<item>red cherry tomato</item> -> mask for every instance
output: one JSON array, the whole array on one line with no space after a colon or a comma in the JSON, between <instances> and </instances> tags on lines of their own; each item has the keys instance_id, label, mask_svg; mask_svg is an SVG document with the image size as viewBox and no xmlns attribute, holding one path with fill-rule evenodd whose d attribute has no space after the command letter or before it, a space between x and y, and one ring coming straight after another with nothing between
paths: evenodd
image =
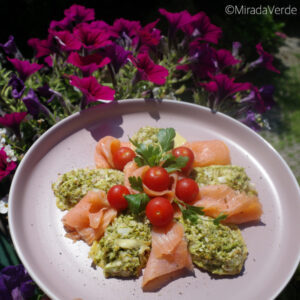
<instances>
[{"instance_id":1,"label":"red cherry tomato","mask_svg":"<svg viewBox=\"0 0 300 300\"><path fill-rule=\"evenodd\" d=\"M115 168L122 171L125 165L129 162L133 160L136 155L134 151L131 149L127 147L120 147L113 155L113 161Z\"/></svg>"},{"instance_id":2,"label":"red cherry tomato","mask_svg":"<svg viewBox=\"0 0 300 300\"><path fill-rule=\"evenodd\" d=\"M113 185L109 190L107 194L107 198L109 202L112 207L118 210L122 210L127 208L128 207L128 203L124 196L130 194L129 190L126 187L122 185Z\"/></svg>"},{"instance_id":3,"label":"red cherry tomato","mask_svg":"<svg viewBox=\"0 0 300 300\"><path fill-rule=\"evenodd\" d=\"M168 189L170 184L170 178L168 173L164 168L160 167L151 167L145 174L143 178L143 183L150 189L154 191L162 191Z\"/></svg>"},{"instance_id":4,"label":"red cherry tomato","mask_svg":"<svg viewBox=\"0 0 300 300\"><path fill-rule=\"evenodd\" d=\"M199 192L199 188L197 183L193 180L189 178L185 178L178 181L176 186L176 190L175 192L177 197L181 200L187 203L193 202L197 197Z\"/></svg>"},{"instance_id":5,"label":"red cherry tomato","mask_svg":"<svg viewBox=\"0 0 300 300\"><path fill-rule=\"evenodd\" d=\"M150 200L146 207L146 215L147 217L150 221L152 225L157 226L164 226L168 224L172 221L174 213L174 209L169 200L163 197L157 197Z\"/></svg>"},{"instance_id":6,"label":"red cherry tomato","mask_svg":"<svg viewBox=\"0 0 300 300\"><path fill-rule=\"evenodd\" d=\"M186 166L181 169L183 173L188 173L188 172L192 167L194 160L194 156L193 152L189 148L182 146L183 147L178 147L173 149L172 152L172 154L176 157L182 156L190 158L188 159Z\"/></svg>"}]
</instances>

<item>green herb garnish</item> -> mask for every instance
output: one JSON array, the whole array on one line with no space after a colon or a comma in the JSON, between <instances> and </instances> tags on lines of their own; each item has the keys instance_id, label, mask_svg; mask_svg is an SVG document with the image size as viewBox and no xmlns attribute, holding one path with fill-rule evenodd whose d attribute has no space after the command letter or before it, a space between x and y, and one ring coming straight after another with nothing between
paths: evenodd
<instances>
[{"instance_id":1,"label":"green herb garnish","mask_svg":"<svg viewBox=\"0 0 300 300\"><path fill-rule=\"evenodd\" d=\"M161 147L162 151L166 152L174 148L174 139L176 135L176 133L174 129L172 128L167 128L165 129L160 129L157 135L159 143Z\"/></svg>"},{"instance_id":2,"label":"green herb garnish","mask_svg":"<svg viewBox=\"0 0 300 300\"><path fill-rule=\"evenodd\" d=\"M128 203L128 207L131 212L135 214L138 214L145 210L147 204L150 200L150 199L147 194L143 193L139 193L141 194L136 194L124 195L124 197L127 201Z\"/></svg>"},{"instance_id":3,"label":"green herb garnish","mask_svg":"<svg viewBox=\"0 0 300 300\"><path fill-rule=\"evenodd\" d=\"M219 225L221 221L226 219L227 217L227 215L222 213L220 213L218 217L213 220L213 222L215 225Z\"/></svg>"},{"instance_id":4,"label":"green herb garnish","mask_svg":"<svg viewBox=\"0 0 300 300\"><path fill-rule=\"evenodd\" d=\"M204 207L199 207L187 204L182 201L178 199L173 200L176 202L182 213L182 215L185 220L189 219L191 222L195 224L197 221L199 215L204 215L203 208Z\"/></svg>"},{"instance_id":5,"label":"green herb garnish","mask_svg":"<svg viewBox=\"0 0 300 300\"><path fill-rule=\"evenodd\" d=\"M170 153L167 152L174 148L174 140L176 133L173 128L168 128L164 129L160 129L157 135L159 145L146 145L142 143L140 144L130 139L130 142L136 147L135 151L137 155L134 159L136 163L139 167L146 165L152 167L160 165L161 162L164 162L162 166L166 169L168 173L174 172L179 170L185 166L188 161L188 157L177 157L177 158Z\"/></svg>"},{"instance_id":6,"label":"green herb garnish","mask_svg":"<svg viewBox=\"0 0 300 300\"><path fill-rule=\"evenodd\" d=\"M170 173L176 171L178 171L186 165L189 159L188 157L182 156L176 157L172 155L166 159L163 165L163 166L169 174Z\"/></svg>"},{"instance_id":7,"label":"green herb garnish","mask_svg":"<svg viewBox=\"0 0 300 300\"><path fill-rule=\"evenodd\" d=\"M131 186L132 188L133 189L138 191L143 192L143 185L141 177L138 177L132 176L128 178Z\"/></svg>"}]
</instances>

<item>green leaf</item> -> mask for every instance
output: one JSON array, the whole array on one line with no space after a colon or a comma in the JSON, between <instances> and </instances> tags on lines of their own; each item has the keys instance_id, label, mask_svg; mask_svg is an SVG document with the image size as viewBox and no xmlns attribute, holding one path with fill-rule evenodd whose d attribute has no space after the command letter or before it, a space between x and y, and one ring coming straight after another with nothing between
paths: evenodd
<instances>
[{"instance_id":1,"label":"green leaf","mask_svg":"<svg viewBox=\"0 0 300 300\"><path fill-rule=\"evenodd\" d=\"M198 215L195 211L187 209L183 209L185 210L182 210L182 215L184 219L188 219L189 220L193 223L195 224L196 223L198 219Z\"/></svg>"},{"instance_id":2,"label":"green leaf","mask_svg":"<svg viewBox=\"0 0 300 300\"><path fill-rule=\"evenodd\" d=\"M170 150L174 147L174 140L176 133L174 129L175 128L167 128L165 129L160 129L157 135L158 139L159 142L163 151L166 152Z\"/></svg>"},{"instance_id":3,"label":"green leaf","mask_svg":"<svg viewBox=\"0 0 300 300\"><path fill-rule=\"evenodd\" d=\"M142 167L142 166L146 165L146 163L144 159L138 156L137 155L134 159L134 160L138 166L138 167Z\"/></svg>"},{"instance_id":4,"label":"green leaf","mask_svg":"<svg viewBox=\"0 0 300 300\"><path fill-rule=\"evenodd\" d=\"M137 214L145 210L147 204L150 200L150 199L147 194L143 193L139 193L141 194L137 194L125 195L124 197L128 202L128 207L131 212Z\"/></svg>"},{"instance_id":5,"label":"green leaf","mask_svg":"<svg viewBox=\"0 0 300 300\"><path fill-rule=\"evenodd\" d=\"M196 223L199 215L204 215L203 208L204 207L199 207L187 204L182 201L178 199L173 200L176 202L179 207L182 213L183 218L186 219L190 220L192 223Z\"/></svg>"},{"instance_id":6,"label":"green leaf","mask_svg":"<svg viewBox=\"0 0 300 300\"><path fill-rule=\"evenodd\" d=\"M226 219L227 217L227 215L222 213L220 213L218 217L213 220L213 222L215 225L219 225L221 221Z\"/></svg>"},{"instance_id":7,"label":"green leaf","mask_svg":"<svg viewBox=\"0 0 300 300\"><path fill-rule=\"evenodd\" d=\"M181 156L177 157L171 156L164 162L163 166L167 171L169 173L176 171L178 171L186 165L189 159L188 157Z\"/></svg>"},{"instance_id":8,"label":"green leaf","mask_svg":"<svg viewBox=\"0 0 300 300\"><path fill-rule=\"evenodd\" d=\"M131 186L133 189L138 191L143 192L143 185L141 177L138 177L132 176L128 178Z\"/></svg>"},{"instance_id":9,"label":"green leaf","mask_svg":"<svg viewBox=\"0 0 300 300\"><path fill-rule=\"evenodd\" d=\"M138 165L140 167L144 165L148 165L152 167L158 165L162 157L161 149L157 146L149 145L148 146L142 143L140 144L136 143L130 139L130 142L136 147L135 151L138 155L135 159L135 161Z\"/></svg>"}]
</instances>

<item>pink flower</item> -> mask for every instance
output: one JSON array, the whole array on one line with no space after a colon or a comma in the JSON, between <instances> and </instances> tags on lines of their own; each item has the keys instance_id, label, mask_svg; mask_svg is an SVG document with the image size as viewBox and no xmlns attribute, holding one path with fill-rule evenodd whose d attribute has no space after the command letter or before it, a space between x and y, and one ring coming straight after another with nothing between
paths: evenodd
<instances>
[{"instance_id":1,"label":"pink flower","mask_svg":"<svg viewBox=\"0 0 300 300\"><path fill-rule=\"evenodd\" d=\"M70 84L76 87L82 92L85 97L85 103L81 106L83 107L92 102L98 102L96 101L107 103L111 102L114 98L115 91L109 87L99 84L96 78L92 76L83 78L80 78L76 76L73 75L69 77L70 79Z\"/></svg>"},{"instance_id":2,"label":"pink flower","mask_svg":"<svg viewBox=\"0 0 300 300\"><path fill-rule=\"evenodd\" d=\"M41 40L37 38L33 38L29 39L27 43L31 47L36 51L35 56L37 58L50 55L53 51L54 45L53 38L52 34L51 36L50 34L46 40Z\"/></svg>"},{"instance_id":3,"label":"pink flower","mask_svg":"<svg viewBox=\"0 0 300 300\"><path fill-rule=\"evenodd\" d=\"M161 31L155 28L156 24L160 21L159 20L158 18L157 20L153 22L146 25L145 27L138 30L137 33L139 40L139 51L142 52L150 50L148 49L153 49L154 51L155 47L159 44L161 37Z\"/></svg>"},{"instance_id":4,"label":"pink flower","mask_svg":"<svg viewBox=\"0 0 300 300\"><path fill-rule=\"evenodd\" d=\"M191 21L191 15L186 10L179 12L173 13L169 12L165 9L164 8L160 8L159 11L160 14L166 17L169 23L169 36L172 40L173 39L176 32Z\"/></svg>"},{"instance_id":5,"label":"pink flower","mask_svg":"<svg viewBox=\"0 0 300 300\"><path fill-rule=\"evenodd\" d=\"M9 161L9 158L6 153L3 147L2 149L1 147L0 152L0 181L11 173L17 166L17 164L13 161Z\"/></svg>"},{"instance_id":6,"label":"pink flower","mask_svg":"<svg viewBox=\"0 0 300 300\"><path fill-rule=\"evenodd\" d=\"M86 8L85 7L80 5L74 4L69 8L64 11L65 16L73 21L77 23L85 22L94 20L95 18L95 13L94 9Z\"/></svg>"},{"instance_id":7,"label":"pink flower","mask_svg":"<svg viewBox=\"0 0 300 300\"><path fill-rule=\"evenodd\" d=\"M216 44L218 43L218 40L221 36L222 32L221 28L218 27L211 23L209 18L204 12L200 12L195 15L191 17L191 21L188 23L181 26L181 29L188 35L194 38L208 42Z\"/></svg>"},{"instance_id":8,"label":"pink flower","mask_svg":"<svg viewBox=\"0 0 300 300\"><path fill-rule=\"evenodd\" d=\"M234 78L229 78L227 75L223 74L219 74L215 76L211 76L212 79L213 80L207 83L200 83L199 85L203 87L210 93L210 98L213 98L213 102L217 104L236 93L242 91L248 90L252 87L250 83L238 83L234 82Z\"/></svg>"},{"instance_id":9,"label":"pink flower","mask_svg":"<svg viewBox=\"0 0 300 300\"><path fill-rule=\"evenodd\" d=\"M167 69L163 66L157 65L151 60L148 53L140 53L136 59L132 57L131 59L133 64L135 65L138 70L136 76L135 81L143 80L150 81L156 84L160 85L164 84L169 73Z\"/></svg>"},{"instance_id":10,"label":"pink flower","mask_svg":"<svg viewBox=\"0 0 300 300\"><path fill-rule=\"evenodd\" d=\"M82 45L80 41L71 33L68 31L61 31L57 32L53 31L51 32L56 39L60 45L62 50L69 51L80 50L80 49Z\"/></svg>"},{"instance_id":11,"label":"pink flower","mask_svg":"<svg viewBox=\"0 0 300 300\"><path fill-rule=\"evenodd\" d=\"M13 112L15 113L5 114L4 117L0 117L0 125L10 128L14 130L17 128L18 129L20 124L26 116L28 114L25 112Z\"/></svg>"},{"instance_id":12,"label":"pink flower","mask_svg":"<svg viewBox=\"0 0 300 300\"><path fill-rule=\"evenodd\" d=\"M82 44L83 47L89 50L95 50L103 47L112 43L109 39L110 35L106 32L103 30L98 29L94 28L89 24L85 23L80 23L74 30L74 35L79 39Z\"/></svg>"},{"instance_id":13,"label":"pink flower","mask_svg":"<svg viewBox=\"0 0 300 300\"><path fill-rule=\"evenodd\" d=\"M141 27L140 22L138 21L131 21L121 18L120 19L116 19L111 27L112 36L115 37L125 38L125 36L131 38L129 39L134 39L132 38L136 37L136 33Z\"/></svg>"},{"instance_id":14,"label":"pink flower","mask_svg":"<svg viewBox=\"0 0 300 300\"><path fill-rule=\"evenodd\" d=\"M254 68L255 67L260 66L264 67L269 70L278 73L280 73L280 71L275 68L272 63L273 63L273 56L264 50L261 44L262 43L260 43L256 45L256 47L257 53L260 55L258 59L250 64L250 68Z\"/></svg>"},{"instance_id":15,"label":"pink flower","mask_svg":"<svg viewBox=\"0 0 300 300\"><path fill-rule=\"evenodd\" d=\"M225 49L220 49L216 51L215 50L215 55L217 63L218 69L221 70L226 67L229 66L231 66L240 63L241 61L234 58L231 52Z\"/></svg>"},{"instance_id":16,"label":"pink flower","mask_svg":"<svg viewBox=\"0 0 300 300\"><path fill-rule=\"evenodd\" d=\"M26 112L13 112L15 113L5 114L4 117L0 117L0 125L11 129L17 137L20 137L20 125L22 121L23 121L27 114Z\"/></svg>"},{"instance_id":17,"label":"pink flower","mask_svg":"<svg viewBox=\"0 0 300 300\"><path fill-rule=\"evenodd\" d=\"M7 58L14 66L17 71L18 71L20 78L24 81L31 75L39 70L44 66L36 63L31 63L28 61L24 61L16 59L13 59Z\"/></svg>"},{"instance_id":18,"label":"pink flower","mask_svg":"<svg viewBox=\"0 0 300 300\"><path fill-rule=\"evenodd\" d=\"M69 56L67 60L69 63L79 68L85 76L89 76L96 70L103 67L109 63L110 63L110 59L108 57L104 57L98 53L86 56L81 56L76 52L72 52Z\"/></svg>"},{"instance_id":19,"label":"pink flower","mask_svg":"<svg viewBox=\"0 0 300 300\"><path fill-rule=\"evenodd\" d=\"M72 20L71 18L67 17L66 17L59 21L53 20L50 23L49 27L49 31L51 30L58 31L62 31L67 30L71 31L73 27Z\"/></svg>"}]
</instances>

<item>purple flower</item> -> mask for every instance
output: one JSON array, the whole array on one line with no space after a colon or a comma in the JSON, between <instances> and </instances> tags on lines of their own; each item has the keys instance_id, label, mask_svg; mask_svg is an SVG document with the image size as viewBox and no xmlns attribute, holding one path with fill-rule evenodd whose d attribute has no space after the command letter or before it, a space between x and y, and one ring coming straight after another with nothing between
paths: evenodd
<instances>
[{"instance_id":1,"label":"purple flower","mask_svg":"<svg viewBox=\"0 0 300 300\"><path fill-rule=\"evenodd\" d=\"M56 39L60 45L62 50L67 51L73 51L80 50L80 49L82 45L80 41L71 33L68 31L62 31L56 32L52 31L51 33Z\"/></svg>"},{"instance_id":2,"label":"purple flower","mask_svg":"<svg viewBox=\"0 0 300 300\"><path fill-rule=\"evenodd\" d=\"M210 93L210 97L211 101L212 102L216 105L217 105L222 101L223 101L230 96L238 92L248 90L252 87L250 83L238 83L234 82L234 78L229 78L227 75L223 74L219 74L215 76L211 76L212 79L213 80L207 83L199 83L200 87L201 86Z\"/></svg>"},{"instance_id":3,"label":"purple flower","mask_svg":"<svg viewBox=\"0 0 300 300\"><path fill-rule=\"evenodd\" d=\"M82 104L82 108L83 108L88 104L92 102L102 102L106 103L110 102L115 99L114 98L115 91L109 87L99 84L96 78L92 76L83 78L80 78L76 76L73 75L69 77L70 79L70 84L76 87L83 93L84 97L84 101Z\"/></svg>"},{"instance_id":4,"label":"purple flower","mask_svg":"<svg viewBox=\"0 0 300 300\"><path fill-rule=\"evenodd\" d=\"M17 71L18 71L20 78L24 81L31 75L39 70L44 66L36 63L31 63L28 61L24 61L16 59L13 59L7 58L14 66Z\"/></svg>"},{"instance_id":5,"label":"purple flower","mask_svg":"<svg viewBox=\"0 0 300 300\"><path fill-rule=\"evenodd\" d=\"M234 65L240 63L240 61L236 59L232 56L231 52L225 49L220 49L216 51L215 50L215 55L217 63L217 65L219 70L223 70L225 67Z\"/></svg>"},{"instance_id":6,"label":"purple flower","mask_svg":"<svg viewBox=\"0 0 300 300\"><path fill-rule=\"evenodd\" d=\"M95 13L94 9L86 8L85 7L80 5L74 4L69 8L64 11L64 15L68 18L75 22L75 23L79 23L83 22L92 21L95 19Z\"/></svg>"},{"instance_id":7,"label":"purple flower","mask_svg":"<svg viewBox=\"0 0 300 300\"><path fill-rule=\"evenodd\" d=\"M27 114L26 112L13 112L15 113L6 114L2 117L0 117L0 125L9 128L19 137L20 135L20 125L22 121L23 121Z\"/></svg>"},{"instance_id":8,"label":"purple flower","mask_svg":"<svg viewBox=\"0 0 300 300\"><path fill-rule=\"evenodd\" d=\"M259 131L261 129L261 125L258 123L257 118L254 112L250 111L248 111L245 117L239 120L243 123L252 129L256 131Z\"/></svg>"},{"instance_id":9,"label":"purple flower","mask_svg":"<svg viewBox=\"0 0 300 300\"><path fill-rule=\"evenodd\" d=\"M233 42L232 45L232 54L234 57L238 57L239 55L239 51L242 46L242 44L240 42L236 41L237 42Z\"/></svg>"},{"instance_id":10,"label":"purple flower","mask_svg":"<svg viewBox=\"0 0 300 300\"><path fill-rule=\"evenodd\" d=\"M36 118L42 113L46 115L46 116L50 115L49 109L45 107L39 100L33 89L30 89L26 97L23 97L23 102L25 105L27 109L29 114L30 114L35 118Z\"/></svg>"},{"instance_id":11,"label":"purple flower","mask_svg":"<svg viewBox=\"0 0 300 300\"><path fill-rule=\"evenodd\" d=\"M192 70L193 74L200 79L206 78L210 75L208 74L213 74L216 72L217 68L217 63L215 57L215 50L208 45L210 44L205 44L191 43L189 53L190 58L189 59L189 63L185 65L181 65L177 66L178 71L179 70L185 70L183 71Z\"/></svg>"},{"instance_id":12,"label":"purple flower","mask_svg":"<svg viewBox=\"0 0 300 300\"><path fill-rule=\"evenodd\" d=\"M53 36L50 34L46 40L41 40L37 38L32 38L27 41L27 44L35 50L35 57L38 58L45 56L47 56L56 51L57 46L55 45Z\"/></svg>"},{"instance_id":13,"label":"purple flower","mask_svg":"<svg viewBox=\"0 0 300 300\"><path fill-rule=\"evenodd\" d=\"M95 50L101 48L108 45L112 43L109 39L110 35L106 32L103 30L98 29L94 28L89 24L85 23L80 23L74 30L74 35L79 39L82 44L82 46L88 50Z\"/></svg>"},{"instance_id":14,"label":"purple flower","mask_svg":"<svg viewBox=\"0 0 300 300\"><path fill-rule=\"evenodd\" d=\"M63 97L62 94L50 88L48 84L46 82L44 85L38 88L37 87L37 92L39 96L49 99L47 101L47 103L49 103L56 97L60 99L60 100L64 98Z\"/></svg>"},{"instance_id":15,"label":"purple flower","mask_svg":"<svg viewBox=\"0 0 300 300\"><path fill-rule=\"evenodd\" d=\"M209 18L204 12L200 12L195 15L190 17L190 22L181 26L181 28L188 36L204 41L216 44L218 43L218 41L222 34L222 30L218 27L211 23Z\"/></svg>"},{"instance_id":16,"label":"purple flower","mask_svg":"<svg viewBox=\"0 0 300 300\"><path fill-rule=\"evenodd\" d=\"M180 12L174 13L169 12L165 9L164 8L160 8L159 11L159 13L167 18L169 25L169 37L170 39L174 39L175 33L184 26L190 22L191 22L191 15L185 10Z\"/></svg>"},{"instance_id":17,"label":"purple flower","mask_svg":"<svg viewBox=\"0 0 300 300\"><path fill-rule=\"evenodd\" d=\"M247 96L240 100L241 103L247 103L251 105L257 112L262 114L263 113L269 110L274 106L275 102L273 98L273 94L275 89L273 85L267 85L265 86L264 86L259 89L257 87L253 86L251 87L251 91L248 96Z\"/></svg>"},{"instance_id":18,"label":"purple flower","mask_svg":"<svg viewBox=\"0 0 300 300\"><path fill-rule=\"evenodd\" d=\"M8 55L14 56L16 58L21 58L22 56L18 49L14 40L14 36L10 35L7 42L3 44L1 43L0 42L0 47L2 47L5 53Z\"/></svg>"},{"instance_id":19,"label":"purple flower","mask_svg":"<svg viewBox=\"0 0 300 300\"><path fill-rule=\"evenodd\" d=\"M140 22L138 21L131 21L121 18L120 19L116 19L110 29L111 36L116 38L116 42L126 48L130 48L130 46L136 46L138 41L137 35L137 31L141 28Z\"/></svg>"},{"instance_id":20,"label":"purple flower","mask_svg":"<svg viewBox=\"0 0 300 300\"><path fill-rule=\"evenodd\" d=\"M82 72L84 76L89 76L95 71L98 69L103 67L109 63L110 63L110 59L107 57L105 57L98 53L96 53L86 56L81 56L76 52L72 52L69 56L67 60L67 62L79 68Z\"/></svg>"},{"instance_id":21,"label":"purple flower","mask_svg":"<svg viewBox=\"0 0 300 300\"><path fill-rule=\"evenodd\" d=\"M54 66L53 65L53 61L51 56L50 55L44 58L44 62L50 67Z\"/></svg>"},{"instance_id":22,"label":"purple flower","mask_svg":"<svg viewBox=\"0 0 300 300\"><path fill-rule=\"evenodd\" d=\"M111 27L110 25L109 25L105 22L101 20L97 20L95 21L94 21L90 23L92 29L93 28L103 30L107 32L109 32Z\"/></svg>"},{"instance_id":23,"label":"purple flower","mask_svg":"<svg viewBox=\"0 0 300 300\"><path fill-rule=\"evenodd\" d=\"M151 81L152 82L156 84L160 85L164 84L169 73L167 69L163 66L157 65L152 61L148 53L140 53L136 59L132 57L131 59L133 64L136 66L137 70L138 70L136 75L135 82L141 80Z\"/></svg>"},{"instance_id":24,"label":"purple flower","mask_svg":"<svg viewBox=\"0 0 300 300\"><path fill-rule=\"evenodd\" d=\"M8 266L4 268L0 271L0 294L4 297L0 299L9 300L15 300L28 299L34 296L35 287L34 283L25 269L22 265L17 265L15 266Z\"/></svg>"},{"instance_id":25,"label":"purple flower","mask_svg":"<svg viewBox=\"0 0 300 300\"><path fill-rule=\"evenodd\" d=\"M113 66L115 74L116 73L118 73L121 67L128 61L128 56L132 53L129 51L124 50L124 48L117 44L113 43L105 48L105 55L110 58L112 66Z\"/></svg>"},{"instance_id":26,"label":"purple flower","mask_svg":"<svg viewBox=\"0 0 300 300\"><path fill-rule=\"evenodd\" d=\"M0 150L0 181L11 173L17 166L17 164L13 161L10 160L3 147ZM2 280L2 275L0 272L0 292L1 296L3 294L1 292L3 287L1 286L3 285Z\"/></svg>"},{"instance_id":27,"label":"purple flower","mask_svg":"<svg viewBox=\"0 0 300 300\"><path fill-rule=\"evenodd\" d=\"M145 27L138 30L137 33L139 40L139 52L143 52L146 51L146 52L150 49L154 50L155 48L159 43L161 38L161 31L155 28L156 24L160 21L159 20L158 18L157 20L153 22L146 25Z\"/></svg>"},{"instance_id":28,"label":"purple flower","mask_svg":"<svg viewBox=\"0 0 300 300\"><path fill-rule=\"evenodd\" d=\"M74 26L73 25L72 19L68 17L66 17L59 21L53 20L50 23L49 27L49 31L53 30L56 31L63 31L67 30L71 31L72 30Z\"/></svg>"},{"instance_id":29,"label":"purple flower","mask_svg":"<svg viewBox=\"0 0 300 300\"><path fill-rule=\"evenodd\" d=\"M256 45L256 47L257 53L260 55L258 59L250 64L250 68L254 68L255 67L260 66L264 67L269 70L278 73L280 73L280 71L275 68L272 63L273 61L273 56L264 50L261 44L262 43L260 43Z\"/></svg>"},{"instance_id":30,"label":"purple flower","mask_svg":"<svg viewBox=\"0 0 300 300\"><path fill-rule=\"evenodd\" d=\"M8 81L8 85L12 87L12 89L11 94L13 98L18 99L21 97L25 89L24 82L18 77L17 77L15 73L13 73L9 82Z\"/></svg>"}]
</instances>

